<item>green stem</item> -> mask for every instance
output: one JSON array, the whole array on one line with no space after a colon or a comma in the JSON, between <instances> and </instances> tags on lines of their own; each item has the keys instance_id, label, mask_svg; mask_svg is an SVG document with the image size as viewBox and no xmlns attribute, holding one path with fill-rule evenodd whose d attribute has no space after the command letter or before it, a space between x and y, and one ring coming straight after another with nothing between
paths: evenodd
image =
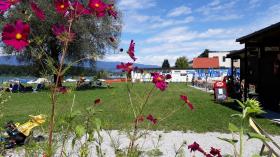
<instances>
[{"instance_id":1,"label":"green stem","mask_svg":"<svg viewBox=\"0 0 280 157\"><path fill-rule=\"evenodd\" d=\"M243 127L244 121L242 118L241 122L240 135L240 148L239 157L242 157L243 155L243 140L244 128Z\"/></svg>"}]
</instances>

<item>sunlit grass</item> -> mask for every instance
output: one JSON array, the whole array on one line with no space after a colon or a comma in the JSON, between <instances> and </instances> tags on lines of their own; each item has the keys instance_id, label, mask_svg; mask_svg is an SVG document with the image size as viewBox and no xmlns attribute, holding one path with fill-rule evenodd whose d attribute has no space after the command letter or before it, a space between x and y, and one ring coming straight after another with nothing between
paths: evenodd
<instances>
[{"instance_id":1,"label":"sunlit grass","mask_svg":"<svg viewBox=\"0 0 280 157\"><path fill-rule=\"evenodd\" d=\"M232 109L233 102L230 99L229 102L222 105L213 101L213 95L189 87L185 84L181 84L171 83L166 91L162 92L155 89L150 99L144 112L145 115L152 114L160 120L168 115L173 111L178 109L178 112L177 112L163 121L160 121L158 125L150 127L151 129L166 130L168 131L173 130L201 132L210 132L214 131L223 132L227 132L228 121L229 122L233 120L230 115L239 112ZM67 94L60 94L56 114L58 118L69 113L74 94L76 95L74 109L83 111L87 107L93 105L96 98L100 98L102 102L97 108L103 110L102 114L97 115L102 119L104 128L111 129L123 129L133 122L134 118L131 106L129 105L128 96L125 83L120 84L112 84L113 88L105 89L96 89L80 91L73 91ZM12 120L16 122L24 122L28 119L28 115L43 114L48 114L50 107L50 97L48 91L41 91L43 92L31 93L12 93L9 101L5 106L3 119L0 121L2 126L7 121ZM133 105L142 104L147 92L148 93L154 85L145 83L133 85ZM265 119L260 118L256 120L261 124L264 129L273 134L280 134L280 127ZM188 108L180 98L180 94L184 94L188 96L190 100L193 104L195 109L192 111ZM142 125L150 125L147 121Z\"/></svg>"}]
</instances>

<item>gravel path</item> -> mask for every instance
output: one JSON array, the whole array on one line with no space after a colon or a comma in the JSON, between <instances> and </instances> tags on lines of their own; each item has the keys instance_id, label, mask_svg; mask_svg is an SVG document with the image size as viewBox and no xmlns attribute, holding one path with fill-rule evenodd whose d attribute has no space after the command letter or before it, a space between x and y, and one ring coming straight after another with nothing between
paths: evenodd
<instances>
[{"instance_id":1,"label":"gravel path","mask_svg":"<svg viewBox=\"0 0 280 157\"><path fill-rule=\"evenodd\" d=\"M150 131L145 140L141 139L138 143L142 150L150 150L154 148L157 142L159 135L163 136L159 144L159 148L163 154L162 156L170 157L174 157L175 153L175 149L176 149L185 141L187 141L187 144L191 144L195 141L200 144L200 145L205 151L209 151L211 147L222 149L221 150L223 156L227 154L233 154L233 149L231 145L226 142L217 139L217 137L227 138L231 138L232 136L231 134L227 134L214 132L206 133L199 133L187 132L187 133L176 131L169 132L157 131ZM245 140L245 149L244 156L249 157L255 154L258 154L261 148L262 142L258 140ZM106 152L106 156L111 157L115 156L113 148L111 146L111 141L107 131L103 131L102 135L104 139L102 146L103 151ZM120 143L120 148L124 148L128 146L129 141L125 134L123 134L116 130L112 130L114 131L110 131L111 137ZM68 143L67 149L72 151L72 154L69 154L69 156L74 157L78 156L77 149L79 147L78 145L72 150L70 144L70 140ZM23 154L23 150L16 152L10 152L11 157L20 157L24 156ZM189 157L193 156L187 148L188 147L184 147L185 156ZM95 154L95 146L96 145L92 144L91 154L91 157L97 156ZM279 144L280 142L280 136L273 136ZM196 157L200 157L203 156L199 153L195 153Z\"/></svg>"}]
</instances>

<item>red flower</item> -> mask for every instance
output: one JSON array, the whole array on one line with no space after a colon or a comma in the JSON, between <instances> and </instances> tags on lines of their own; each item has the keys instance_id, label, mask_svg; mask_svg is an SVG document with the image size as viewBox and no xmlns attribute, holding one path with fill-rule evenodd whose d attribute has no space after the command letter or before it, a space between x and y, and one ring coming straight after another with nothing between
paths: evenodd
<instances>
[{"instance_id":1,"label":"red flower","mask_svg":"<svg viewBox=\"0 0 280 157\"><path fill-rule=\"evenodd\" d=\"M40 9L36 3L32 2L30 4L32 10L39 19L39 20L44 21L46 17L45 18L45 13Z\"/></svg>"},{"instance_id":2,"label":"red flower","mask_svg":"<svg viewBox=\"0 0 280 157\"><path fill-rule=\"evenodd\" d=\"M54 0L55 6L56 11L61 14L65 14L67 11L69 7L70 2L68 1L70 0Z\"/></svg>"},{"instance_id":3,"label":"red flower","mask_svg":"<svg viewBox=\"0 0 280 157\"><path fill-rule=\"evenodd\" d=\"M117 11L115 11L114 6L114 4L109 4L107 8L107 13L108 11L109 16L113 16L116 20L117 16Z\"/></svg>"},{"instance_id":4,"label":"red flower","mask_svg":"<svg viewBox=\"0 0 280 157\"><path fill-rule=\"evenodd\" d=\"M17 3L21 1L19 0L0 0L0 12L1 14L8 10L11 6L11 5L15 5Z\"/></svg>"},{"instance_id":5,"label":"red flower","mask_svg":"<svg viewBox=\"0 0 280 157\"><path fill-rule=\"evenodd\" d=\"M206 154L206 156L204 157L214 157L210 154Z\"/></svg>"},{"instance_id":6,"label":"red flower","mask_svg":"<svg viewBox=\"0 0 280 157\"><path fill-rule=\"evenodd\" d=\"M154 124L158 123L157 122L157 119L155 118L150 114L145 118L150 121Z\"/></svg>"},{"instance_id":7,"label":"red flower","mask_svg":"<svg viewBox=\"0 0 280 157\"><path fill-rule=\"evenodd\" d=\"M168 83L166 81L165 83L165 78L164 76L159 74L160 73L155 72L155 73L150 74L154 77L153 78L152 82L155 84L156 88L161 89L159 90L163 91L168 87Z\"/></svg>"},{"instance_id":8,"label":"red flower","mask_svg":"<svg viewBox=\"0 0 280 157\"><path fill-rule=\"evenodd\" d=\"M169 74L168 74L164 77L167 79L171 79L173 77Z\"/></svg>"},{"instance_id":9,"label":"red flower","mask_svg":"<svg viewBox=\"0 0 280 157\"><path fill-rule=\"evenodd\" d=\"M54 34L56 37L57 38L61 41L64 42L68 41L72 41L74 38L75 34L73 32L69 32L67 27L66 27L63 25L55 24L57 25L53 25L52 27L52 30Z\"/></svg>"},{"instance_id":10,"label":"red flower","mask_svg":"<svg viewBox=\"0 0 280 157\"><path fill-rule=\"evenodd\" d=\"M70 10L70 17L72 18L76 18L82 15L86 15L91 14L91 11L85 8L83 4L82 4L78 1L76 1L72 3L73 10Z\"/></svg>"},{"instance_id":11,"label":"red flower","mask_svg":"<svg viewBox=\"0 0 280 157\"><path fill-rule=\"evenodd\" d=\"M94 102L95 105L99 104L101 101L100 97L98 100L97 98Z\"/></svg>"},{"instance_id":12,"label":"red flower","mask_svg":"<svg viewBox=\"0 0 280 157\"><path fill-rule=\"evenodd\" d=\"M130 57L131 57L135 62L137 58L135 58L135 53L134 55L135 49L135 44L133 40L131 40L129 48L127 52Z\"/></svg>"},{"instance_id":13,"label":"red flower","mask_svg":"<svg viewBox=\"0 0 280 157\"><path fill-rule=\"evenodd\" d=\"M129 73L131 73L131 72L133 69L133 63L127 62L129 63L123 64L125 63L122 63L116 66L117 69L122 69L123 72L125 72L125 71Z\"/></svg>"},{"instance_id":14,"label":"red flower","mask_svg":"<svg viewBox=\"0 0 280 157\"><path fill-rule=\"evenodd\" d=\"M101 0L90 0L88 5L95 13L97 17L101 17L105 16L107 7L107 4L105 3Z\"/></svg>"},{"instance_id":15,"label":"red flower","mask_svg":"<svg viewBox=\"0 0 280 157\"><path fill-rule=\"evenodd\" d=\"M6 24L3 29L2 34L2 40L5 44L13 47L17 50L19 51L23 49L25 47L29 45L28 38L30 32L30 28L28 24L25 23L21 20L17 20L14 25L10 24Z\"/></svg>"},{"instance_id":16,"label":"red flower","mask_svg":"<svg viewBox=\"0 0 280 157\"><path fill-rule=\"evenodd\" d=\"M210 154L212 154L214 156L218 155L216 156L218 157L222 157L222 155L220 153L220 149L216 149L212 147L211 148Z\"/></svg>"},{"instance_id":17,"label":"red flower","mask_svg":"<svg viewBox=\"0 0 280 157\"><path fill-rule=\"evenodd\" d=\"M194 142L193 144L189 145L188 144L188 149L192 149L191 150L190 152L194 151L192 152L198 151L204 154L205 155L207 155L205 151L200 147L198 143Z\"/></svg>"},{"instance_id":18,"label":"red flower","mask_svg":"<svg viewBox=\"0 0 280 157\"><path fill-rule=\"evenodd\" d=\"M187 96L183 95L180 95L181 98L184 102L185 100L185 103L189 106L192 111L194 108L192 104L189 100Z\"/></svg>"},{"instance_id":19,"label":"red flower","mask_svg":"<svg viewBox=\"0 0 280 157\"><path fill-rule=\"evenodd\" d=\"M138 116L135 120L136 123L139 123L144 121L144 117L145 116L142 115Z\"/></svg>"},{"instance_id":20,"label":"red flower","mask_svg":"<svg viewBox=\"0 0 280 157\"><path fill-rule=\"evenodd\" d=\"M115 42L115 38L113 37L109 37L110 42L113 42L111 43Z\"/></svg>"},{"instance_id":21,"label":"red flower","mask_svg":"<svg viewBox=\"0 0 280 157\"><path fill-rule=\"evenodd\" d=\"M22 0L7 0L11 5L15 5L17 3L21 1Z\"/></svg>"}]
</instances>

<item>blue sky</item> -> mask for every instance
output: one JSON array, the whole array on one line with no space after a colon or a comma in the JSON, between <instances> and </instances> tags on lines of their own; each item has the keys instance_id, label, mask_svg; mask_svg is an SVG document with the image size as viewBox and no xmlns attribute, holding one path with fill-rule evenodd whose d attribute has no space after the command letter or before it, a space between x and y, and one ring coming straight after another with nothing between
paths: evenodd
<instances>
[{"instance_id":1,"label":"blue sky","mask_svg":"<svg viewBox=\"0 0 280 157\"><path fill-rule=\"evenodd\" d=\"M118 0L118 6L122 12L123 20L123 29L120 47L127 49L131 39L134 39L136 43L136 51L137 63L157 65L161 65L164 59L168 59L171 65L174 65L176 58L183 56L191 59L199 54L205 49L226 51L231 50L240 49L245 46L235 42L236 38L243 36L275 23L280 22L280 0ZM131 61L126 54L114 54L105 56L104 61L120 61L124 62Z\"/></svg>"}]
</instances>

